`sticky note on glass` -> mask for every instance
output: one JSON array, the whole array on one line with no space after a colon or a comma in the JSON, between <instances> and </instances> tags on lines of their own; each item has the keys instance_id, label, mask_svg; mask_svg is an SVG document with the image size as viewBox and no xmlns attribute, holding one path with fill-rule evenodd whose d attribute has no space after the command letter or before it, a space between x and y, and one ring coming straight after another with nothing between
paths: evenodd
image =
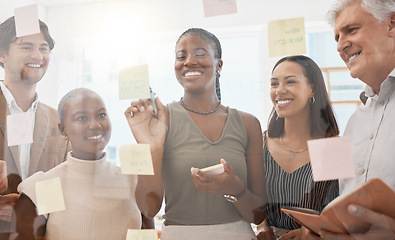
<instances>
[{"instance_id":1,"label":"sticky note on glass","mask_svg":"<svg viewBox=\"0 0 395 240\"><path fill-rule=\"evenodd\" d=\"M60 178L58 177L53 178L37 182L36 183L36 197L38 212L39 215L65 210L65 206L61 184Z\"/></svg>"},{"instance_id":2,"label":"sticky note on glass","mask_svg":"<svg viewBox=\"0 0 395 240\"><path fill-rule=\"evenodd\" d=\"M15 22L16 32L16 37L26 36L29 35L33 34L40 33L39 21L38 16L38 8L37 4L32 4L34 5L30 5L14 9Z\"/></svg>"},{"instance_id":3,"label":"sticky note on glass","mask_svg":"<svg viewBox=\"0 0 395 240\"><path fill-rule=\"evenodd\" d=\"M32 143L33 141L33 129L32 114L28 112L25 113L15 114L7 116L7 134L8 146L12 146L21 144L25 144Z\"/></svg>"},{"instance_id":4,"label":"sticky note on glass","mask_svg":"<svg viewBox=\"0 0 395 240\"><path fill-rule=\"evenodd\" d=\"M149 82L148 73L148 65L142 65L136 66L126 68L120 71L119 76L119 99L148 99L150 96Z\"/></svg>"},{"instance_id":5,"label":"sticky note on glass","mask_svg":"<svg viewBox=\"0 0 395 240\"><path fill-rule=\"evenodd\" d=\"M268 35L269 53L269 57L283 56L288 55L298 55L306 53L305 30L304 25L304 18L295 18L291 19L287 19L268 22Z\"/></svg>"},{"instance_id":6,"label":"sticky note on glass","mask_svg":"<svg viewBox=\"0 0 395 240\"><path fill-rule=\"evenodd\" d=\"M158 240L158 235L157 230L153 229L141 229L143 230L137 229L129 229L127 233L127 235L126 240Z\"/></svg>"},{"instance_id":7,"label":"sticky note on glass","mask_svg":"<svg viewBox=\"0 0 395 240\"><path fill-rule=\"evenodd\" d=\"M349 139L348 137L331 137L333 138L328 138L308 141L308 146L313 176L314 181L320 181L336 179L343 178L347 178L354 177L355 175L354 167Z\"/></svg>"},{"instance_id":8,"label":"sticky note on glass","mask_svg":"<svg viewBox=\"0 0 395 240\"><path fill-rule=\"evenodd\" d=\"M124 174L153 175L154 175L152 160L150 149L150 144L126 144L120 146L119 150L119 154L121 167L121 172Z\"/></svg>"},{"instance_id":9,"label":"sticky note on glass","mask_svg":"<svg viewBox=\"0 0 395 240\"><path fill-rule=\"evenodd\" d=\"M203 5L205 17L210 17L215 16L228 14L237 13L237 7L236 0L203 0Z\"/></svg>"}]
</instances>

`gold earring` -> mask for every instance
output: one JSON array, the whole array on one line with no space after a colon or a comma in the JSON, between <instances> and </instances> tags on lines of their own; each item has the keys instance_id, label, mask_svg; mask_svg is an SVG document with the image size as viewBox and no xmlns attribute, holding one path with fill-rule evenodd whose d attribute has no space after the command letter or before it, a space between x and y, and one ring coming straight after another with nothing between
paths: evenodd
<instances>
[{"instance_id":1,"label":"gold earring","mask_svg":"<svg viewBox=\"0 0 395 240\"><path fill-rule=\"evenodd\" d=\"M63 137L63 140L67 141L68 140L68 136L66 135L61 136Z\"/></svg>"},{"instance_id":2,"label":"gold earring","mask_svg":"<svg viewBox=\"0 0 395 240\"><path fill-rule=\"evenodd\" d=\"M315 102L315 97L314 96L311 98L310 99L311 104L314 104Z\"/></svg>"}]
</instances>

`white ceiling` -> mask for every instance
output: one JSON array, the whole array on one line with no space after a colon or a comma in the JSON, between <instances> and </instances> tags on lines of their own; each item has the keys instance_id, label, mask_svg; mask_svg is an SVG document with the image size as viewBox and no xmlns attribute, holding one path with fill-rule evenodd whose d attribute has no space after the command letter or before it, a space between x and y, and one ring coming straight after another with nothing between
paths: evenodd
<instances>
[{"instance_id":1,"label":"white ceiling","mask_svg":"<svg viewBox=\"0 0 395 240\"><path fill-rule=\"evenodd\" d=\"M77 5L94 3L101 2L108 2L112 1L113 2L117 2L113 0L36 0L34 1L44 6L45 7L51 7L69 5ZM137 0L131 0L134 1L139 1Z\"/></svg>"},{"instance_id":2,"label":"white ceiling","mask_svg":"<svg viewBox=\"0 0 395 240\"><path fill-rule=\"evenodd\" d=\"M203 0L17 0L19 1L13 0L1 0L7 2L16 6L22 6L35 3L41 4L44 7L55 7L69 5L78 5L95 3L104 2L113 2L111 3L120 2L156 2L154 1L173 3L175 2L184 3L195 1L201 2ZM285 7L289 2L289 4L297 2L294 0L237 0L237 5L250 4L257 4L261 5L270 4L283 4ZM304 3L320 1L327 2L327 0L297 0L302 6Z\"/></svg>"},{"instance_id":3,"label":"white ceiling","mask_svg":"<svg viewBox=\"0 0 395 240\"><path fill-rule=\"evenodd\" d=\"M187 27L196 26L202 27L210 29L215 28L227 28L257 26L261 27L271 20L300 17L304 17L306 22L324 22L324 17L333 0L237 0L237 14L221 15L223 16L205 18L203 13L202 0L0 0L0 22L8 17L13 15L14 9L31 4L39 4L39 18L46 22L55 24L59 27L59 21L78 22L87 22L89 27L84 27L84 31L89 31L95 21L85 21L87 18L98 17L98 19L109 17L106 15L118 13L114 15L120 19L124 15L143 26L145 31L157 32L158 31L169 31L173 30L178 31Z\"/></svg>"}]
</instances>

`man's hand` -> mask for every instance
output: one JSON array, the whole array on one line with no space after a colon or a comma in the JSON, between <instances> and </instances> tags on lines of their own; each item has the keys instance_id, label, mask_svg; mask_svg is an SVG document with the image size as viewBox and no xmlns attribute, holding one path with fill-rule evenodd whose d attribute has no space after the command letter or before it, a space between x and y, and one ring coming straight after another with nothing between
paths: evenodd
<instances>
[{"instance_id":1,"label":"man's hand","mask_svg":"<svg viewBox=\"0 0 395 240\"><path fill-rule=\"evenodd\" d=\"M7 168L6 162L2 160L0 160L0 193L1 193L5 192L8 188Z\"/></svg>"},{"instance_id":2,"label":"man's hand","mask_svg":"<svg viewBox=\"0 0 395 240\"><path fill-rule=\"evenodd\" d=\"M345 235L336 234L324 231L320 232L323 239L355 239L359 240L382 239L395 239L395 219L384 214L379 213L363 207L353 204L348 206L348 211L353 215L360 218L364 221L372 224L368 231L364 233L353 234Z\"/></svg>"},{"instance_id":3,"label":"man's hand","mask_svg":"<svg viewBox=\"0 0 395 240\"><path fill-rule=\"evenodd\" d=\"M19 198L19 194L16 193L13 193L9 194L0 196L0 220L5 221L11 221L12 212L15 204L18 198Z\"/></svg>"}]
</instances>

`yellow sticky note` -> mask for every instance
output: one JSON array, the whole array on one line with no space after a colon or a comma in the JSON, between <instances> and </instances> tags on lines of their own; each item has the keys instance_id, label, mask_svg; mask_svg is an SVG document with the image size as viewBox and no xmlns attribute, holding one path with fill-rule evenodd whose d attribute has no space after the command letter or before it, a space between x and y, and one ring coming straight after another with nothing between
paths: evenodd
<instances>
[{"instance_id":1,"label":"yellow sticky note","mask_svg":"<svg viewBox=\"0 0 395 240\"><path fill-rule=\"evenodd\" d=\"M126 240L158 240L158 235L157 230L153 229L141 229L143 230L137 229L129 229L127 233L127 235Z\"/></svg>"},{"instance_id":2,"label":"yellow sticky note","mask_svg":"<svg viewBox=\"0 0 395 240\"><path fill-rule=\"evenodd\" d=\"M270 21L268 24L268 33L269 53L269 57L283 56L288 55L298 55L306 53L305 30L304 25L304 18L285 19L284 20Z\"/></svg>"},{"instance_id":3,"label":"yellow sticky note","mask_svg":"<svg viewBox=\"0 0 395 240\"><path fill-rule=\"evenodd\" d=\"M119 76L119 99L148 99L150 96L149 82L148 73L148 65L142 65L138 66L130 67L124 69L120 71Z\"/></svg>"},{"instance_id":4,"label":"yellow sticky note","mask_svg":"<svg viewBox=\"0 0 395 240\"><path fill-rule=\"evenodd\" d=\"M61 184L59 176L54 178L36 182L36 196L38 212L39 215L65 210L65 206Z\"/></svg>"},{"instance_id":5,"label":"yellow sticky note","mask_svg":"<svg viewBox=\"0 0 395 240\"><path fill-rule=\"evenodd\" d=\"M121 168L121 172L124 174L153 175L154 175L152 160L150 149L150 144L126 144L119 147L119 153Z\"/></svg>"}]
</instances>

